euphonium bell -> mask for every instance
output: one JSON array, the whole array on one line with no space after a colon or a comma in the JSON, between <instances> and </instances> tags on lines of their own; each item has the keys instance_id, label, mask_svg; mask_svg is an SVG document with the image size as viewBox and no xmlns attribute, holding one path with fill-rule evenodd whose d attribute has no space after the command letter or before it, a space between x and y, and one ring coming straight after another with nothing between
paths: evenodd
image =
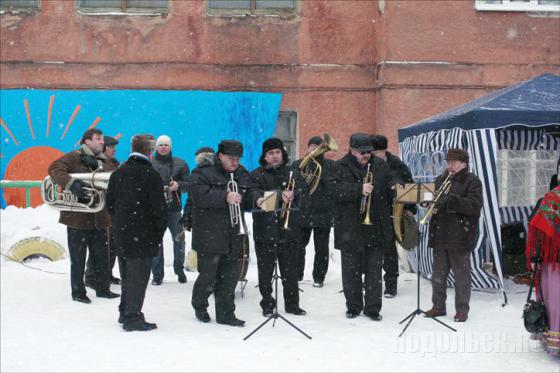
<instances>
[{"instance_id":1,"label":"euphonium bell","mask_svg":"<svg viewBox=\"0 0 560 373\"><path fill-rule=\"evenodd\" d=\"M299 167L305 180L310 187L309 195L313 195L319 184L322 171L322 168L320 164L315 158L329 151L334 151L338 150L338 146L332 137L327 133L325 133L321 144L303 158Z\"/></svg>"}]
</instances>

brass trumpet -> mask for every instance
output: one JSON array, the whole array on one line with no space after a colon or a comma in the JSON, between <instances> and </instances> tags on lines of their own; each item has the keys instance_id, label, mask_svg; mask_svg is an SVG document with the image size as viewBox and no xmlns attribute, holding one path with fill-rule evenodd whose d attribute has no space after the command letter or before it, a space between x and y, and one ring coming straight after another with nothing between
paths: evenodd
<instances>
[{"instance_id":1,"label":"brass trumpet","mask_svg":"<svg viewBox=\"0 0 560 373\"><path fill-rule=\"evenodd\" d=\"M427 224L432 215L436 204L441 198L449 193L451 186L451 178L453 174L449 173L439 188L437 189L435 198L431 201L429 206L424 216L420 222L421 226Z\"/></svg>"},{"instance_id":2,"label":"brass trumpet","mask_svg":"<svg viewBox=\"0 0 560 373\"><path fill-rule=\"evenodd\" d=\"M372 225L370 217L370 213L371 203L373 191L367 196L362 196L360 210L361 214L365 214L362 224L367 225ZM368 163L368 167L365 175L363 180L363 184L373 184L373 173L370 169L372 164Z\"/></svg>"},{"instance_id":3,"label":"brass trumpet","mask_svg":"<svg viewBox=\"0 0 560 373\"><path fill-rule=\"evenodd\" d=\"M229 204L230 224L234 229L237 224L239 228L238 235L243 235L247 234L244 224L241 208L239 203L235 204ZM227 183L227 192L238 193L238 186L237 182L235 182L233 173L230 173L231 180Z\"/></svg>"},{"instance_id":4,"label":"brass trumpet","mask_svg":"<svg viewBox=\"0 0 560 373\"><path fill-rule=\"evenodd\" d=\"M282 228L282 229L286 230L289 230L289 224L290 212L292 204L292 201L287 202L283 201L280 214L280 218L284 221ZM290 171L288 182L284 191L292 191L293 193L295 186L295 181L293 178L293 171Z\"/></svg>"}]
</instances>

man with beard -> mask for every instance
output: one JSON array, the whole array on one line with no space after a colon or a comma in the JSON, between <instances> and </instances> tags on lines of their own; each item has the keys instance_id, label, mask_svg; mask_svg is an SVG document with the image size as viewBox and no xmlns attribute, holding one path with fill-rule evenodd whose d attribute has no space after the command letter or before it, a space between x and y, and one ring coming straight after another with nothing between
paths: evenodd
<instances>
[{"instance_id":1,"label":"man with beard","mask_svg":"<svg viewBox=\"0 0 560 373\"><path fill-rule=\"evenodd\" d=\"M333 184L333 194L336 199L335 232L335 248L341 250L342 279L348 318L355 318L363 311L372 321L380 321L383 317L379 314L382 306L382 270L383 254L386 243L394 239L391 227L390 207L392 180L388 164L376 157L371 157L372 148L370 136L364 133L354 133L350 139L350 150L337 164L337 171ZM373 177L372 183L365 181L369 163ZM368 206L371 223L365 225ZM363 286L362 275L365 275L365 286ZM365 297L361 291L365 287Z\"/></svg>"},{"instance_id":2,"label":"man with beard","mask_svg":"<svg viewBox=\"0 0 560 373\"><path fill-rule=\"evenodd\" d=\"M93 285L96 291L96 296L104 298L115 298L120 295L110 291L109 266L109 256L107 248L107 234L106 230L110 225L110 218L108 212L104 209L96 213L61 211L59 222L67 226L68 244L71 266L71 278L72 300L88 304L92 302L87 295L84 283L84 274L87 250L92 257L95 280ZM56 183L72 193L80 200L87 198L86 184L78 179L73 179L69 174L74 173L91 173L106 166L104 160L99 157L104 145L102 132L98 129L89 129L84 134L80 142L81 146L79 150L70 152L56 160L49 166L48 173Z\"/></svg>"},{"instance_id":3,"label":"man with beard","mask_svg":"<svg viewBox=\"0 0 560 373\"><path fill-rule=\"evenodd\" d=\"M328 270L329 260L329 239L331 228L333 224L333 212L332 199L329 186L332 177L334 165L334 161L327 159L326 160L323 153L313 159L321 165L321 174L318 186L314 193L305 198L302 202L302 224L300 228L298 268L298 281L303 280L304 275L306 248L313 232L313 239L315 252L313 269L312 274L314 283L313 287L322 287ZM322 138L318 136L314 136L308 142L308 154L315 150L323 142ZM302 160L298 160L294 163L294 167L299 169Z\"/></svg>"},{"instance_id":4,"label":"man with beard","mask_svg":"<svg viewBox=\"0 0 560 373\"><path fill-rule=\"evenodd\" d=\"M156 154L152 161L152 165L160 175L163 181L166 195L168 212L168 228L173 239L173 246L174 258L173 263L174 271L178 278L178 283L186 283L187 279L184 272L185 250L185 238L182 234L183 228L181 221L182 202L181 197L181 192L187 192L187 187L189 171L187 163L180 158L172 156L172 143L169 136L163 135L158 137L156 144ZM164 264L163 241L160 246L160 250L158 254L154 259L152 267L153 278L152 285L161 285L164 277Z\"/></svg>"},{"instance_id":5,"label":"man with beard","mask_svg":"<svg viewBox=\"0 0 560 373\"><path fill-rule=\"evenodd\" d=\"M251 179L247 171L239 162L243 152L242 144L234 140L223 140L219 145L214 164L207 167L200 167L192 174L192 185L189 190L192 201L192 246L197 249L199 275L194 284L191 303L195 311L195 316L202 322L210 322L211 318L207 311L209 296L214 292L217 323L242 327L246 323L235 316L234 292L239 276L238 258L246 234L241 234L241 225L245 226L243 211L250 208L247 195L251 185ZM232 216L237 208L241 211L239 216ZM232 178L237 187L237 193L233 187Z\"/></svg>"},{"instance_id":6,"label":"man with beard","mask_svg":"<svg viewBox=\"0 0 560 373\"><path fill-rule=\"evenodd\" d=\"M131 153L128 160L111 175L107 195L107 208L112 217L116 248L118 254L122 294L119 309L119 320L125 331L148 331L157 328L156 324L146 322L142 310L153 257L157 254L159 246L167 225L167 210L163 193L161 178L158 173L151 165L151 156L154 146L154 136L146 134L133 136L131 146Z\"/></svg>"},{"instance_id":7,"label":"man with beard","mask_svg":"<svg viewBox=\"0 0 560 373\"><path fill-rule=\"evenodd\" d=\"M411 172L404 162L401 161L400 158L387 151L388 146L388 142L386 137L382 135L372 135L373 155L385 161L394 175L399 184L403 185L406 183L414 183ZM399 272L398 261L398 255L395 240L386 244L385 248L383 266L385 287L384 296L387 298L394 298L397 294L397 288ZM416 204L406 204L403 209L403 213L409 216L414 216L417 211ZM389 202L392 206L393 201Z\"/></svg>"},{"instance_id":8,"label":"man with beard","mask_svg":"<svg viewBox=\"0 0 560 373\"><path fill-rule=\"evenodd\" d=\"M288 229L283 229L286 218L281 218L278 212L274 211L265 212L258 211L253 213L253 234L258 267L259 289L262 296L261 305L263 312L263 316L270 316L276 307L277 300L272 296L272 279L277 259L279 266L283 288L285 312L297 315L305 315L306 311L299 307L299 294L297 274L298 270L298 240L300 220L300 214L294 210L289 213ZM293 207L297 205L296 197L300 200L302 195L308 192L308 187L299 170L288 166L288 155L281 140L277 138L270 138L263 142L261 157L259 161L261 166L250 173L254 184L256 203L257 207L261 207L264 200L264 191L277 191L277 198L287 205L291 202ZM291 173L295 185L294 190L286 190Z\"/></svg>"}]
</instances>

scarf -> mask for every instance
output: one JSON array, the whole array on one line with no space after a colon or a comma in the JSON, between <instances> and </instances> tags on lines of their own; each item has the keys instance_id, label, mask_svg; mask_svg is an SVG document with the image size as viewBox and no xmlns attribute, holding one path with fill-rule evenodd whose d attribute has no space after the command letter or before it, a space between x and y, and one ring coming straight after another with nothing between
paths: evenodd
<instances>
[{"instance_id":1,"label":"scarf","mask_svg":"<svg viewBox=\"0 0 560 373\"><path fill-rule=\"evenodd\" d=\"M540 256L544 264L553 263L553 268L558 261L560 256L560 186L558 186L545 195L532 219L530 220L528 228L528 234L526 246L526 255L528 259L536 255L536 249L540 245Z\"/></svg>"}]
</instances>

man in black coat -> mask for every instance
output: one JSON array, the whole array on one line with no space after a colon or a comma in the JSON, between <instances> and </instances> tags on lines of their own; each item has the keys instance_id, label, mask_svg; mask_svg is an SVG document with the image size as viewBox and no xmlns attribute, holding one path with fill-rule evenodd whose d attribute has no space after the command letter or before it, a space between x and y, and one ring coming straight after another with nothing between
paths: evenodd
<instances>
[{"instance_id":1,"label":"man in black coat","mask_svg":"<svg viewBox=\"0 0 560 373\"><path fill-rule=\"evenodd\" d=\"M296 315L305 315L306 311L299 307L298 270L298 244L300 220L300 214L295 209L301 200L302 195L308 193L308 187L299 170L288 166L288 155L281 140L277 138L270 138L264 141L262 153L259 161L261 166L253 171L251 175L255 190L256 206L260 208L264 200L264 191L276 191L277 199L287 208L290 203L294 210L282 217L280 212L272 211L257 211L253 213L253 235L258 266L259 288L262 298L260 303L265 317L271 315L276 307L276 300L272 295L272 280L277 259L282 279L285 311ZM290 174L294 183L293 191L287 190ZM288 229L283 229L287 218L288 220Z\"/></svg>"},{"instance_id":2,"label":"man in black coat","mask_svg":"<svg viewBox=\"0 0 560 373\"><path fill-rule=\"evenodd\" d=\"M234 292L239 276L238 257L246 235L245 222L243 216L243 211L250 208L247 195L251 187L251 179L247 171L239 162L243 152L242 143L232 140L223 140L219 145L217 154L213 165L206 167L198 167L192 175L192 185L189 191L192 202L192 246L197 249L199 274L193 288L192 303L196 317L204 323L211 320L207 311L209 296L214 292L217 323L243 327L245 322L235 316ZM237 207L241 212L237 223L233 224L231 214ZM232 188L232 177L237 186L237 193Z\"/></svg>"},{"instance_id":3,"label":"man in black coat","mask_svg":"<svg viewBox=\"0 0 560 373\"><path fill-rule=\"evenodd\" d=\"M386 161L396 180L401 186L407 183L414 183L410 170L400 158L387 151L388 143L387 138L382 135L372 135L373 156L374 156ZM384 254L383 269L385 273L383 277L385 284L384 296L387 298L394 298L397 294L397 288L399 272L398 261L398 255L395 240L387 245ZM415 216L417 209L415 204L405 204L403 213L409 216ZM392 206L393 201L390 202Z\"/></svg>"},{"instance_id":4,"label":"man in black coat","mask_svg":"<svg viewBox=\"0 0 560 373\"><path fill-rule=\"evenodd\" d=\"M382 319L380 312L382 305L382 283L381 276L384 247L395 237L391 228L390 203L392 191L392 174L386 163L377 157L371 157L372 149L370 135L363 133L355 133L350 137L350 152L337 162L337 170L332 187L336 202L335 227L335 248L341 250L342 280L347 309L346 316L350 318L357 317L363 309L365 315L376 322ZM373 183L365 182L368 164L373 175ZM371 199L369 212L371 225L364 224L369 198ZM365 298L362 292L362 274L365 274Z\"/></svg>"},{"instance_id":5,"label":"man in black coat","mask_svg":"<svg viewBox=\"0 0 560 373\"><path fill-rule=\"evenodd\" d=\"M135 135L132 139L132 152L127 161L111 174L107 195L107 207L112 219L112 226L118 258L122 289L121 302L119 306L119 322L123 322L123 329L127 331L147 331L157 328L156 324L146 322L142 310L153 257L157 255L160 242L167 226L167 210L161 178L150 162L154 146L154 138L151 134Z\"/></svg>"},{"instance_id":6,"label":"man in black coat","mask_svg":"<svg viewBox=\"0 0 560 373\"><path fill-rule=\"evenodd\" d=\"M173 241L173 248L174 258L173 262L174 272L177 275L179 283L186 283L187 279L184 272L185 250L185 238L181 221L182 215L182 204L181 193L187 192L189 168L186 162L182 158L172 156L172 142L169 136L165 135L160 135L156 142L156 152L152 162L153 167L160 175L162 179L166 196L168 216L168 228L171 234ZM154 258L152 266L152 272L153 276L152 285L161 285L164 277L164 262L163 243L162 241L158 255Z\"/></svg>"},{"instance_id":7,"label":"man in black coat","mask_svg":"<svg viewBox=\"0 0 560 373\"><path fill-rule=\"evenodd\" d=\"M315 251L313 271L312 274L315 287L322 287L328 270L329 258L329 239L331 228L333 225L333 208L329 185L331 181L334 167L334 161L327 159L322 154L314 158L321 167L321 174L318 186L314 193L305 198L302 202L302 224L300 228L299 247L298 276L298 280L303 280L304 275L306 248L313 232L313 239ZM317 148L323 142L322 138L318 136L314 136L308 142L308 154ZM294 162L294 167L300 169L301 159Z\"/></svg>"},{"instance_id":8,"label":"man in black coat","mask_svg":"<svg viewBox=\"0 0 560 373\"><path fill-rule=\"evenodd\" d=\"M479 178L468 170L469 158L468 152L462 149L449 149L447 153L447 164L446 171L436 178L436 190L441 187L444 181L450 173L451 186L448 193L436 202L434 212L429 225L429 247L433 248L432 300L433 306L425 315L429 317L442 316L446 314L446 300L447 278L451 268L455 277L455 305L456 313L453 321L464 322L468 317L470 296L471 292L470 255L475 246L478 235L478 224L483 203L483 195L482 184Z\"/></svg>"}]
</instances>

